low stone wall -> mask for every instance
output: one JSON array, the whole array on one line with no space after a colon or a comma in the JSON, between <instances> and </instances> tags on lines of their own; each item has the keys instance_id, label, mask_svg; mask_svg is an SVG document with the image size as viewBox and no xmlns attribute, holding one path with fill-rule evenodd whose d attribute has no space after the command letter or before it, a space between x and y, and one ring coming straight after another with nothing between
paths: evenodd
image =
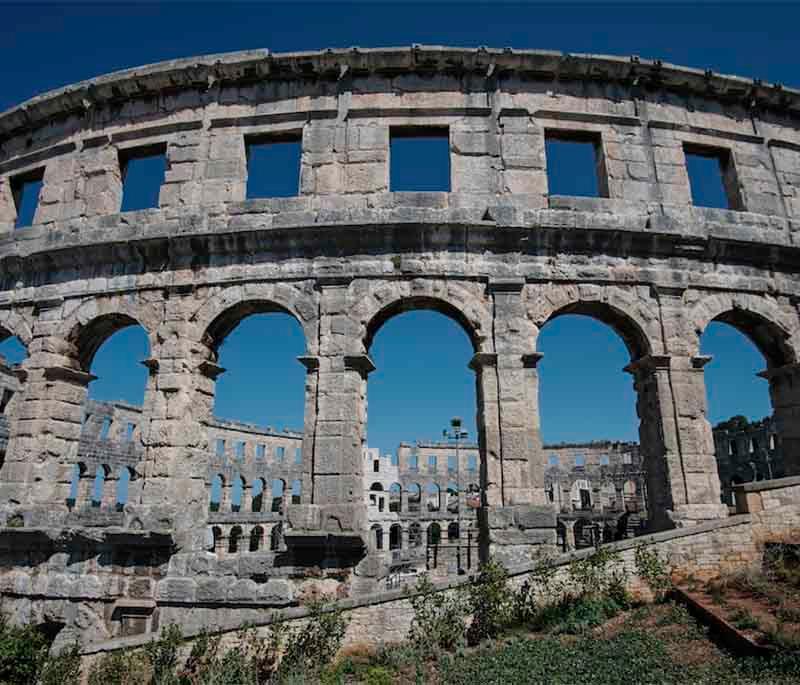
<instances>
[{"instance_id":1,"label":"low stone wall","mask_svg":"<svg viewBox=\"0 0 800 685\"><path fill-rule=\"evenodd\" d=\"M676 580L692 577L699 580L706 580L761 562L765 542L785 540L800 535L800 478L786 478L739 486L737 492L738 512L728 518L609 544L604 546L619 553L621 565L628 573L630 591L637 596L647 596L648 590L635 574L635 550L640 545L655 549L672 567ZM414 590L406 587L384 593L339 600L335 605L346 612L349 622L344 641L345 645L400 642L406 638L413 616L410 599ZM252 608L246 617L210 609L161 606L161 626L179 622L188 638L195 637L204 626L209 632L225 634L225 640L235 640L235 632L246 620L262 630L277 620L289 620L299 626L310 613L302 606L269 613L264 609ZM154 635L139 635L88 645L83 649L87 664L103 653L123 648L136 648L151 640ZM551 563L565 574L570 563L590 556L594 549L585 549L557 556ZM535 568L532 563L509 569L513 585L520 586ZM435 584L440 591L451 591L470 582L469 576Z\"/></svg>"}]
</instances>

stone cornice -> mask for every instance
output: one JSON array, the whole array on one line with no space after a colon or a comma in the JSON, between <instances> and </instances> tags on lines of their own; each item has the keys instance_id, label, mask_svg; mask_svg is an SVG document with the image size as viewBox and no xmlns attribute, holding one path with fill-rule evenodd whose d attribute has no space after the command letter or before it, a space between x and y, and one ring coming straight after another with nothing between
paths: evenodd
<instances>
[{"instance_id":1,"label":"stone cornice","mask_svg":"<svg viewBox=\"0 0 800 685\"><path fill-rule=\"evenodd\" d=\"M263 49L191 57L117 71L42 94L0 114L0 138L30 130L54 118L75 113L82 114L109 103L150 96L163 91L195 88L207 90L216 84L233 85L269 80L307 81L313 79L336 81L346 77L411 73L470 75L490 79L508 75L546 80L569 81L583 80L629 84L647 88L669 90L753 106L800 111L800 91L775 84L640 58L504 48L461 48L438 46L413 45L409 47L364 49L356 48L275 54Z\"/></svg>"}]
</instances>

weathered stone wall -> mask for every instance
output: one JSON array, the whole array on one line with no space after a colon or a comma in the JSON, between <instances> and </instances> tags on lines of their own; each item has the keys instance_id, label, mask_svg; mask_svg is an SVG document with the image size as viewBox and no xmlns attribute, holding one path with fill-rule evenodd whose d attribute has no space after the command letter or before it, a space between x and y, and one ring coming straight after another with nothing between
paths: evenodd
<instances>
[{"instance_id":1,"label":"weathered stone wall","mask_svg":"<svg viewBox=\"0 0 800 685\"><path fill-rule=\"evenodd\" d=\"M527 561L536 546L555 544L555 512L547 497L538 413L537 334L551 319L566 313L587 314L615 328L630 352L653 529L724 518L707 409L699 337L711 320L729 322L748 334L763 352L788 475L800 472L800 385L797 381L798 311L796 181L800 92L646 61L523 51L415 48L280 55L256 51L166 63L113 74L41 96L0 115L0 331L18 336L28 350L10 420L8 449L0 475L0 520L31 532L13 540L46 556L53 540L69 540L74 525L89 540L86 555L115 574L112 551L130 536L152 546L151 534L176 551L166 566L165 584L142 602L180 601L182 610L201 600L224 610L232 587L236 598L258 596L271 569L324 568L343 576L344 591L374 591L375 561L366 548L368 525L363 456L371 341L387 318L413 308L436 309L461 323L473 344L478 426L481 554L494 553L511 566ZM209 479L215 454L209 442L219 345L245 315L275 310L295 316L305 335L306 400L302 442L302 503L287 506L284 536L287 558L267 558L257 570L212 555ZM88 527L69 507L72 474L80 460L83 410L93 355L108 335L133 323L143 325L149 339L148 380L132 467L139 476L134 498L107 520ZM450 192L390 192L391 133L448 129ZM297 197L246 199L247 141L292 136L302 144ZM595 142L600 198L561 197L548 193L546 139L571 136ZM165 152L167 169L157 208L120 213L125 159L153 149ZM684 156L700 144L725 157L729 209L693 207ZM34 175L44 181L33 226L16 231L15 186ZM238 580L206 583L204 565L220 563ZM109 634L122 627L88 601L83 606ZM120 584L104 591L106 603L128 596ZM37 602L61 602L49 589Z\"/></svg>"},{"instance_id":2,"label":"weathered stone wall","mask_svg":"<svg viewBox=\"0 0 800 685\"><path fill-rule=\"evenodd\" d=\"M759 565L767 543L791 540L796 542L800 527L800 478L787 478L736 487L740 497L740 513L725 520L714 521L610 544L608 548L619 553L621 563L617 568L626 570L630 592L647 597L649 591L636 574L635 555L636 547L641 545L658 554L672 570L674 579L680 582L689 578L703 581ZM376 644L398 642L405 640L414 615L408 597L413 588L405 587L379 595L338 601L337 605L344 609L349 622L344 644ZM181 621L188 636L196 635L204 626L219 632L234 631L239 625L222 617L199 610L190 620ZM93 645L84 651L88 658L110 650L141 645L147 638L139 636ZM582 550L555 557L550 563L563 575L571 561L588 557L594 550ZM517 588L528 578L533 566L529 565L511 569L512 584ZM468 577L436 583L440 591L448 592L469 582ZM302 607L285 610L278 616L301 622L308 611ZM255 620L257 626L266 626L276 618L243 614ZM177 619L178 615L165 612L164 617L169 615Z\"/></svg>"}]
</instances>

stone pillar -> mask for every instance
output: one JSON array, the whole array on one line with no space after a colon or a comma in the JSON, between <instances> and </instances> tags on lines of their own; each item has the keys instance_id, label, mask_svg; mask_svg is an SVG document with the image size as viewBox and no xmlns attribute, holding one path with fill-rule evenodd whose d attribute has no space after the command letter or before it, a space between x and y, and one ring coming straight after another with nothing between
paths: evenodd
<instances>
[{"instance_id":1,"label":"stone pillar","mask_svg":"<svg viewBox=\"0 0 800 685\"><path fill-rule=\"evenodd\" d=\"M780 437L779 449L783 459L785 476L800 475L800 364L795 363L775 368L770 368L758 374L769 382L770 394L773 410L773 418Z\"/></svg>"},{"instance_id":2,"label":"stone pillar","mask_svg":"<svg viewBox=\"0 0 800 685\"><path fill-rule=\"evenodd\" d=\"M494 306L493 345L496 353L477 353L470 364L478 374L479 431L482 457L481 487L483 492L481 523L483 541L482 554L490 553L508 565L529 561L533 546L545 544L554 547L556 542L556 520L554 506L547 500L544 478L544 460L539 426L537 361L542 357L535 351L536 329L527 317L523 300L524 279L495 280L490 285Z\"/></svg>"},{"instance_id":3,"label":"stone pillar","mask_svg":"<svg viewBox=\"0 0 800 685\"><path fill-rule=\"evenodd\" d=\"M706 399L703 370L710 357L650 355L630 364L626 370L632 373L637 394L637 411L640 421L640 443L645 462L649 500L649 525L652 530L659 530L727 516L727 510L721 501L711 428L706 416Z\"/></svg>"},{"instance_id":4,"label":"stone pillar","mask_svg":"<svg viewBox=\"0 0 800 685\"><path fill-rule=\"evenodd\" d=\"M476 420L481 461L480 466L481 505L496 506L503 506L503 471L501 458L498 379L496 371L497 355L489 353L476 353L468 364L476 375L477 402L478 408Z\"/></svg>"},{"instance_id":5,"label":"stone pillar","mask_svg":"<svg viewBox=\"0 0 800 685\"><path fill-rule=\"evenodd\" d=\"M131 512L139 517L145 527L163 527L164 517L169 519L180 544L187 550L203 549L203 527L197 524L207 519L209 497L206 482L209 454L208 433L202 422L212 418L215 378L225 370L213 363L215 354L202 343L195 324L184 320L182 297L176 296L165 301L165 319L160 325L157 337L162 343L152 351L154 358L146 362L151 374L149 385L152 390L146 394L142 432L145 454L145 481L138 511ZM230 501L223 492L219 510L224 512L226 502Z\"/></svg>"},{"instance_id":6,"label":"stone pillar","mask_svg":"<svg viewBox=\"0 0 800 685\"><path fill-rule=\"evenodd\" d=\"M304 446L312 444L310 505L297 505L288 509L286 539L332 537L345 545L360 547L367 535L367 512L363 482L363 463L362 450L365 439L366 411L366 379L375 366L363 352L358 336L359 326L349 317L348 283L334 283L321 285L319 357L315 359L303 358L313 377L307 387ZM308 411L313 393L315 410Z\"/></svg>"},{"instance_id":7,"label":"stone pillar","mask_svg":"<svg viewBox=\"0 0 800 685\"><path fill-rule=\"evenodd\" d=\"M24 379L9 427L10 435L0 483L0 494L3 504L12 510L25 509L25 525L59 525L67 513L67 502L75 465L78 461L78 449L82 424L83 408L88 385L95 377L80 369L71 344L62 336L61 309L59 301L55 306L40 306L28 350L29 356L21 365L20 376ZM78 507L85 491L79 482Z\"/></svg>"},{"instance_id":8,"label":"stone pillar","mask_svg":"<svg viewBox=\"0 0 800 685\"><path fill-rule=\"evenodd\" d=\"M314 495L313 478L315 459L315 434L317 422L317 401L319 381L319 356L299 356L298 361L305 366L307 371L305 383L304 418L304 428L301 448L302 452L302 504L314 504Z\"/></svg>"},{"instance_id":9,"label":"stone pillar","mask_svg":"<svg viewBox=\"0 0 800 685\"><path fill-rule=\"evenodd\" d=\"M564 526L564 538L565 552L573 551L576 549L575 528L576 520L562 520L561 522Z\"/></svg>"}]
</instances>

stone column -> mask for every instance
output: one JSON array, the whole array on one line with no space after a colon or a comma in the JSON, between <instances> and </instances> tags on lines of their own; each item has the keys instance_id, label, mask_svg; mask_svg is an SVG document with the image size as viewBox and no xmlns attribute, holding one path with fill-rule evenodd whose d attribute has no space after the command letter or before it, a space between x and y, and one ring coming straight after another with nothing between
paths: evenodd
<instances>
[{"instance_id":1,"label":"stone column","mask_svg":"<svg viewBox=\"0 0 800 685\"><path fill-rule=\"evenodd\" d=\"M61 303L57 301L51 305L41 304L34 326L33 337L28 347L29 356L21 365L20 375L23 381L9 427L9 438L0 486L1 502L11 510L25 510L25 525L59 525L67 513L67 504L74 467L77 462L84 404L88 385L95 377L80 369L71 344L62 336ZM82 481L78 489L77 507L82 505L81 497L87 491Z\"/></svg>"},{"instance_id":2,"label":"stone column","mask_svg":"<svg viewBox=\"0 0 800 685\"><path fill-rule=\"evenodd\" d=\"M562 520L565 532L564 543L566 552L572 551L576 550L575 527L576 520Z\"/></svg>"},{"instance_id":3,"label":"stone column","mask_svg":"<svg viewBox=\"0 0 800 685\"><path fill-rule=\"evenodd\" d=\"M208 510L208 496L206 481L209 454L208 433L203 423L212 417L215 379L225 370L213 363L214 354L200 339L196 325L184 320L181 296L165 301L165 319L160 326L157 337L162 342L147 364L151 374L150 386L153 392L146 393L142 431L145 452L145 480L139 507L134 512L142 521L145 527L162 527L165 517L169 519L181 545L187 550L203 548L204 527L200 524L206 521ZM219 506L222 512L229 501L224 492Z\"/></svg>"},{"instance_id":4,"label":"stone column","mask_svg":"<svg viewBox=\"0 0 800 685\"><path fill-rule=\"evenodd\" d=\"M770 395L774 413L773 418L780 437L779 449L783 459L785 476L800 475L800 364L795 363L775 368L770 368L758 374L769 381Z\"/></svg>"},{"instance_id":5,"label":"stone column","mask_svg":"<svg viewBox=\"0 0 800 685\"><path fill-rule=\"evenodd\" d=\"M366 412L366 378L375 367L364 353L358 336L359 326L349 317L348 283L321 284L319 357L315 359L303 358L313 377L307 386L304 446L312 444L310 505L297 505L289 509L286 538L333 536L345 545L361 545L367 534L367 515L363 482L363 464L362 449L365 438ZM313 397L315 410L308 411Z\"/></svg>"},{"instance_id":6,"label":"stone column","mask_svg":"<svg viewBox=\"0 0 800 685\"><path fill-rule=\"evenodd\" d=\"M659 530L727 516L727 511L721 500L711 428L706 416L706 400L703 370L710 357L650 355L628 365L626 370L632 373L637 394L637 411L640 421L640 442L645 464L649 502L649 525L652 530Z\"/></svg>"},{"instance_id":7,"label":"stone column","mask_svg":"<svg viewBox=\"0 0 800 685\"><path fill-rule=\"evenodd\" d=\"M475 353L468 366L476 373L477 402L478 406L476 421L481 459L480 468L481 505L496 506L503 506L503 467L501 458L498 379L496 374L497 355L490 353Z\"/></svg>"},{"instance_id":8,"label":"stone column","mask_svg":"<svg viewBox=\"0 0 800 685\"><path fill-rule=\"evenodd\" d=\"M547 499L544 480L544 460L540 434L538 408L538 378L536 367L541 355L535 351L536 329L527 317L523 299L524 279L506 279L490 282L494 306L493 345L496 353L477 353L470 365L478 371L479 425L483 462L481 484L486 496L481 505L487 509L480 518L483 536L488 545L483 545L483 554L492 553L508 565L528 561L534 545L556 545L556 520L554 507Z\"/></svg>"},{"instance_id":9,"label":"stone column","mask_svg":"<svg viewBox=\"0 0 800 685\"><path fill-rule=\"evenodd\" d=\"M302 452L302 503L307 504L314 504L314 495L313 478L315 459L315 434L317 422L317 403L319 380L319 356L298 356L298 361L306 367L304 411L304 428L301 448Z\"/></svg>"}]
</instances>

